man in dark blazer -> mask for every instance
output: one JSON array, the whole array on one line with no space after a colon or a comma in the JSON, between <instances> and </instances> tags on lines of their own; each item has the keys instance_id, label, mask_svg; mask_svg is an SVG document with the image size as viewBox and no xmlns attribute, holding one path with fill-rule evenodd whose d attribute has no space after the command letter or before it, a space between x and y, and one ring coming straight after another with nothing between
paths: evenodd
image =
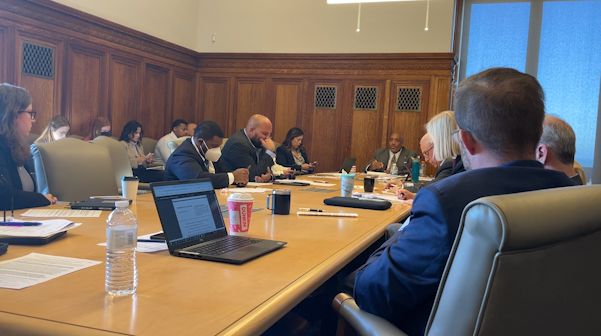
<instances>
[{"instance_id":1,"label":"man in dark blazer","mask_svg":"<svg viewBox=\"0 0 601 336\"><path fill-rule=\"evenodd\" d=\"M248 184L248 170L244 168L237 169L230 173L223 169L219 161L221 153L219 148L222 143L224 135L219 126L214 121L204 121L197 125L194 136L186 140L170 155L165 168L165 178L168 180L181 180L203 178L210 178L215 189L224 188L231 184L244 185Z\"/></svg>"},{"instance_id":2,"label":"man in dark blazer","mask_svg":"<svg viewBox=\"0 0 601 336\"><path fill-rule=\"evenodd\" d=\"M249 180L259 182L267 182L271 180L271 172L270 168L274 165L275 149L275 143L271 140L272 126L271 121L266 117L259 114L255 114L249 118L246 128L240 130L230 137L223 148L223 155L221 160L224 168L228 170L233 170L239 168L249 168Z\"/></svg>"},{"instance_id":3,"label":"man in dark blazer","mask_svg":"<svg viewBox=\"0 0 601 336\"><path fill-rule=\"evenodd\" d=\"M389 320L410 335L419 335L423 334L450 250L454 241L463 209L470 202L481 197L574 185L564 173L544 169L543 165L536 161L534 153L541 134L544 115L543 89L534 77L509 68L493 68L472 76L461 83L455 98L455 112L459 128L455 136L460 143L462 159L467 171L461 174L454 175L420 189L413 203L410 222L403 230L399 231L381 246L355 274L354 296L359 306L364 310Z\"/></svg>"},{"instance_id":4,"label":"man in dark blazer","mask_svg":"<svg viewBox=\"0 0 601 336\"><path fill-rule=\"evenodd\" d=\"M389 138L389 147L379 149L375 151L373 160L365 169L365 171L374 171L391 173L393 163L396 163L399 175L406 174L408 173L412 163L411 158L417 154L403 146L403 139L399 133L392 133Z\"/></svg>"}]
</instances>

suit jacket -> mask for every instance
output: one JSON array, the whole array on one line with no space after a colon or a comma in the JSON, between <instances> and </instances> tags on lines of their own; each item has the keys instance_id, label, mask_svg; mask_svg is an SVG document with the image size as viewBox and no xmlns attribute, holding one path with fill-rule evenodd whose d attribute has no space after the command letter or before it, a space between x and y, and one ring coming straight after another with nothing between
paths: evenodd
<instances>
[{"instance_id":1,"label":"suit jacket","mask_svg":"<svg viewBox=\"0 0 601 336\"><path fill-rule=\"evenodd\" d=\"M446 262L456 235L463 209L470 202L481 197L574 185L565 174L546 169L537 161L515 161L497 167L472 170L451 176L422 188L418 193L413 203L410 224L386 241L358 271L355 281L354 296L359 306L364 310L389 320L410 335L419 335L423 334Z\"/></svg>"},{"instance_id":2,"label":"suit jacket","mask_svg":"<svg viewBox=\"0 0 601 336\"><path fill-rule=\"evenodd\" d=\"M192 143L192 138L186 140L170 155L165 167L165 180L181 180L203 178L210 178L215 189L226 188L229 184L229 175L221 169L219 162L214 163L216 174L209 173L207 162L201 157Z\"/></svg>"},{"instance_id":3,"label":"suit jacket","mask_svg":"<svg viewBox=\"0 0 601 336\"><path fill-rule=\"evenodd\" d=\"M410 150L405 147L401 147L400 154L397 159L396 163L399 171L399 175L410 173L407 167L411 168L411 158L416 153ZM374 170L375 171L382 171L386 170L388 162L390 158L390 148L382 148L375 151L373 160L377 160L384 163L384 169ZM365 168L365 171L372 170L368 168L371 164Z\"/></svg>"},{"instance_id":4,"label":"suit jacket","mask_svg":"<svg viewBox=\"0 0 601 336\"><path fill-rule=\"evenodd\" d=\"M20 177L19 176L17 165L13 158L8 145L4 137L0 137L0 191L0 209L6 210L15 209L20 209L32 207L37 207L49 205L50 203L46 197L40 193L23 191Z\"/></svg>"},{"instance_id":5,"label":"suit jacket","mask_svg":"<svg viewBox=\"0 0 601 336\"><path fill-rule=\"evenodd\" d=\"M239 168L249 168L249 177L250 181L254 181L254 177L259 176L266 173L268 168L274 164L273 158L262 147L258 148L254 147L253 145L244 133L244 129L241 129L230 137L222 150L222 156L220 160L222 167L228 171L232 171Z\"/></svg>"},{"instance_id":6,"label":"suit jacket","mask_svg":"<svg viewBox=\"0 0 601 336\"><path fill-rule=\"evenodd\" d=\"M300 165L296 164L291 150L283 146L279 146L276 151L276 162L280 165L292 168L297 171L301 171L302 169ZM305 163L310 163L307 156L305 150L301 149L301 154L305 161Z\"/></svg>"}]
</instances>

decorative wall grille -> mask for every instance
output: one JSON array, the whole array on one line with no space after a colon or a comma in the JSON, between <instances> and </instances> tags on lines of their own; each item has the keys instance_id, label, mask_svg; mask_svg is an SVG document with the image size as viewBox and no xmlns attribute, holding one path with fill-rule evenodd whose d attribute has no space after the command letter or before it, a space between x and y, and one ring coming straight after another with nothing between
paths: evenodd
<instances>
[{"instance_id":1,"label":"decorative wall grille","mask_svg":"<svg viewBox=\"0 0 601 336\"><path fill-rule=\"evenodd\" d=\"M377 97L378 93L377 91L377 87L355 87L354 104L354 110L377 110Z\"/></svg>"},{"instance_id":2,"label":"decorative wall grille","mask_svg":"<svg viewBox=\"0 0 601 336\"><path fill-rule=\"evenodd\" d=\"M324 86L320 85L315 87L315 94L314 107L324 109L336 109L336 94L337 88L334 86Z\"/></svg>"},{"instance_id":3,"label":"decorative wall grille","mask_svg":"<svg viewBox=\"0 0 601 336\"><path fill-rule=\"evenodd\" d=\"M417 112L421 111L422 87L398 87L397 92L396 111L411 112Z\"/></svg>"},{"instance_id":4,"label":"decorative wall grille","mask_svg":"<svg viewBox=\"0 0 601 336\"><path fill-rule=\"evenodd\" d=\"M26 75L36 76L50 79L54 77L54 60L53 49L46 47L29 43L24 43L23 46L22 73Z\"/></svg>"}]
</instances>

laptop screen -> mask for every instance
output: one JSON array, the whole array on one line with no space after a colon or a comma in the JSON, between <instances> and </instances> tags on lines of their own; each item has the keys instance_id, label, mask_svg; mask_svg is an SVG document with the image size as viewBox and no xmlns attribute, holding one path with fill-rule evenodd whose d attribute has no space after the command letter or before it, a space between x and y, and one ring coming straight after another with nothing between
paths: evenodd
<instances>
[{"instance_id":1,"label":"laptop screen","mask_svg":"<svg viewBox=\"0 0 601 336\"><path fill-rule=\"evenodd\" d=\"M188 246L227 235L221 211L212 184L209 179L201 179L197 180L151 183L152 191L159 216L167 242L172 247Z\"/></svg>"}]
</instances>

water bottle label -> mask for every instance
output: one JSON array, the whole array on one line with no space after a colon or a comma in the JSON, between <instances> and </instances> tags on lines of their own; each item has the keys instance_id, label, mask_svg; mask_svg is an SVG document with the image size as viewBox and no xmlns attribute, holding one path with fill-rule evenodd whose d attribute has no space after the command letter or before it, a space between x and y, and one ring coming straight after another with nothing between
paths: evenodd
<instances>
[{"instance_id":1,"label":"water bottle label","mask_svg":"<svg viewBox=\"0 0 601 336\"><path fill-rule=\"evenodd\" d=\"M114 228L107 228L107 248L112 250L127 249L136 247L137 239L137 233L135 228L130 228L120 229L112 227Z\"/></svg>"}]
</instances>

